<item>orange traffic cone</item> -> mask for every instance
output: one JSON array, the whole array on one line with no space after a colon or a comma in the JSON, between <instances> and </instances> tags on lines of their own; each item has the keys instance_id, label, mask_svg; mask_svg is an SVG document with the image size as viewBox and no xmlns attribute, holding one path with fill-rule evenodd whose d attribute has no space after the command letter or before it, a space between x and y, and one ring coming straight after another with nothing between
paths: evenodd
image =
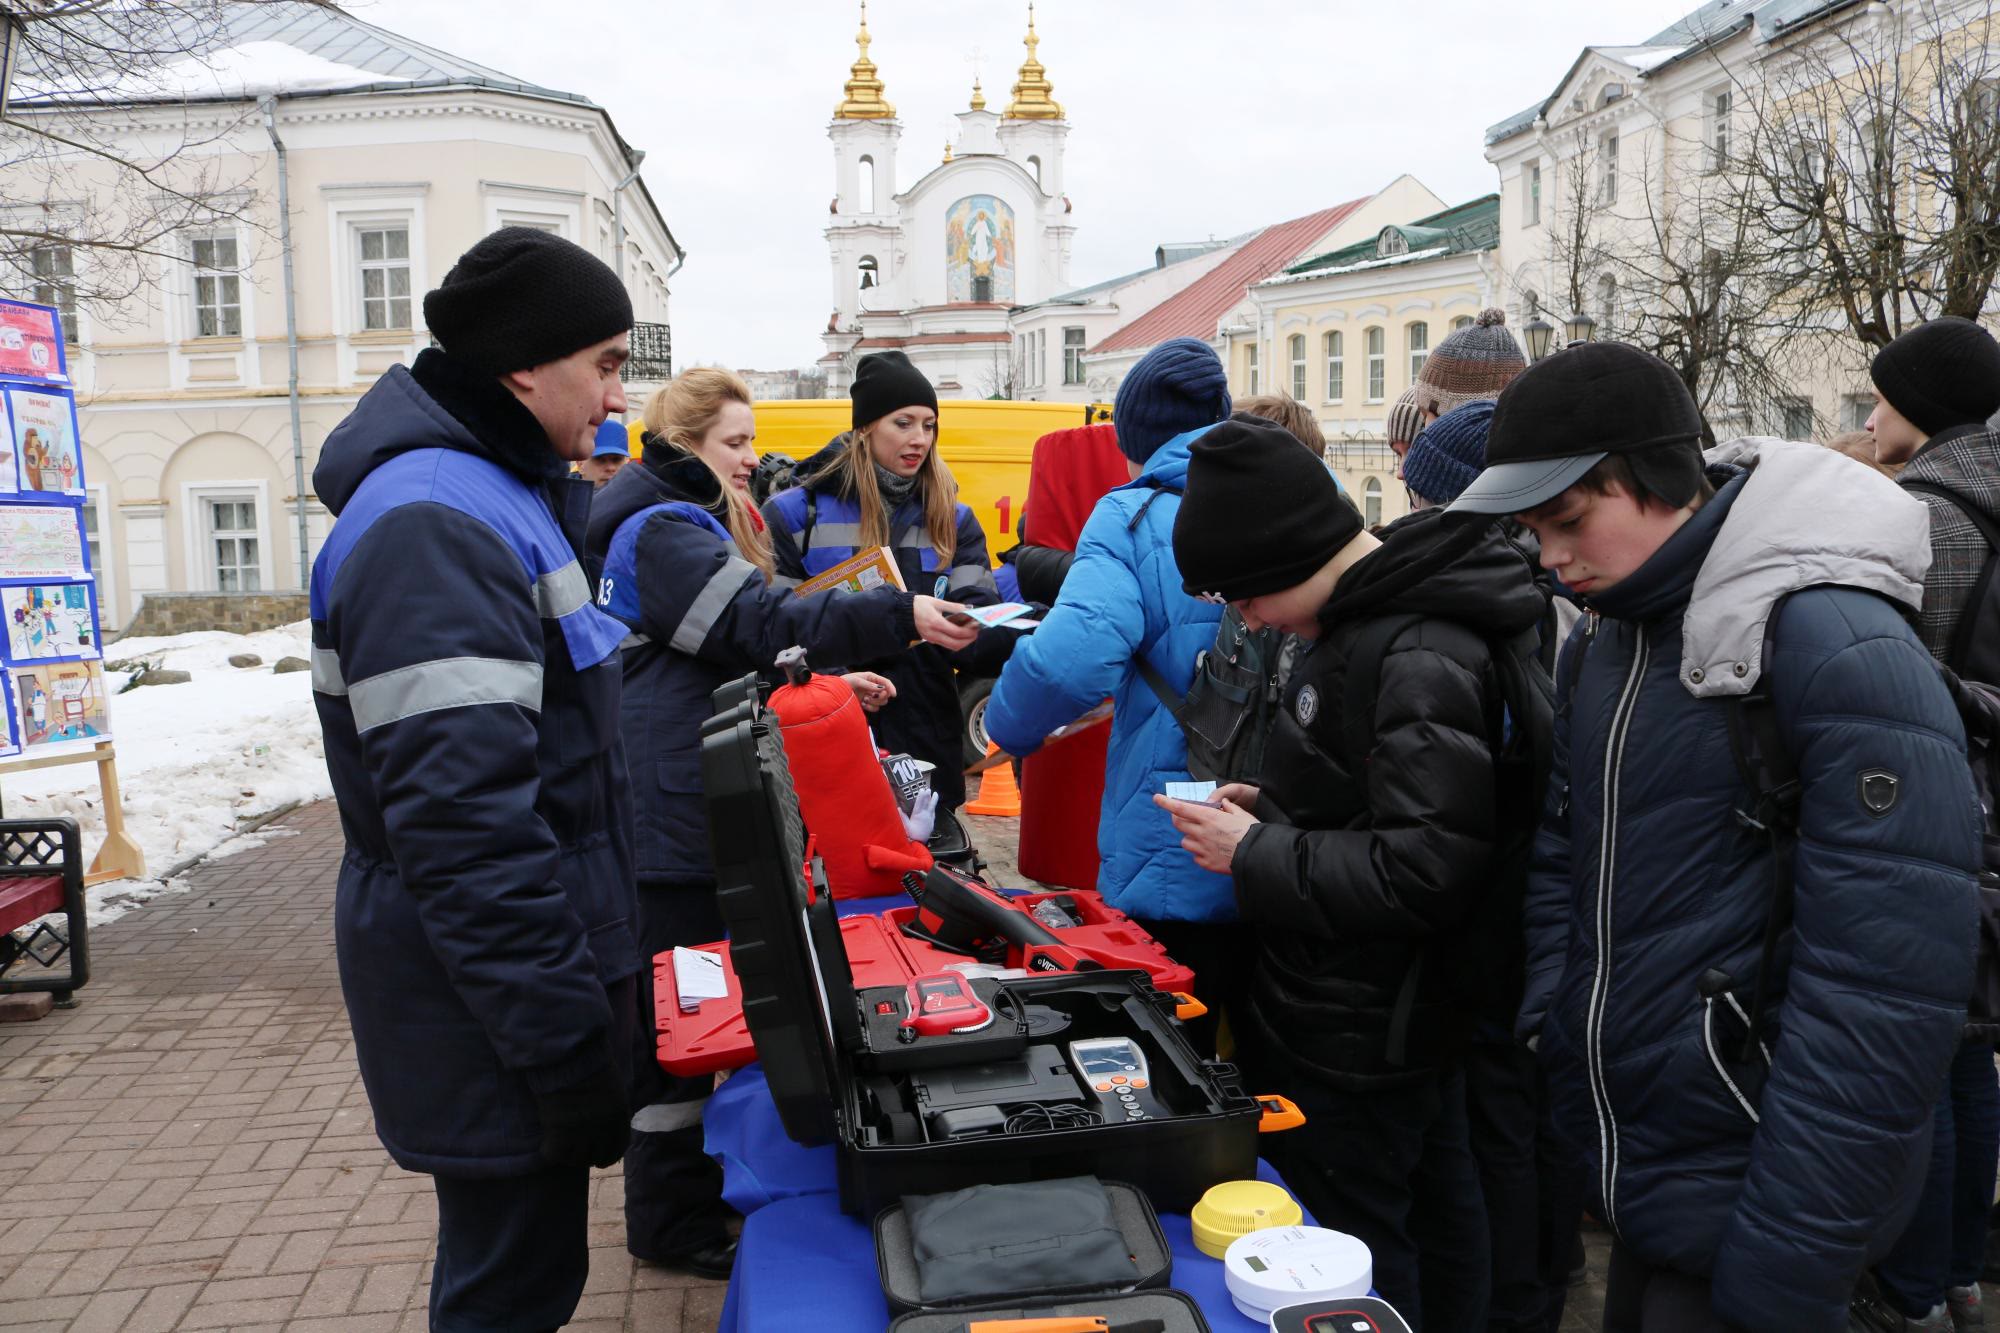
<instances>
[{"instance_id":1,"label":"orange traffic cone","mask_svg":"<svg viewBox=\"0 0 2000 1333\"><path fill-rule=\"evenodd\" d=\"M1008 817L1019 817L1022 812L1021 797L1011 762L1002 762L981 773L979 792L964 808L966 813L974 815ZM988 757L998 753L997 745L989 741Z\"/></svg>"}]
</instances>

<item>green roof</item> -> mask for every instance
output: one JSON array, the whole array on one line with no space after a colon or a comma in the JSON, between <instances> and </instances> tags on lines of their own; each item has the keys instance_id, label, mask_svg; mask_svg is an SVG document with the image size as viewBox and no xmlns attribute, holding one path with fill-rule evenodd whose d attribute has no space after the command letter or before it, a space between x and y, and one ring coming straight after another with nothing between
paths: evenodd
<instances>
[{"instance_id":1,"label":"green roof","mask_svg":"<svg viewBox=\"0 0 2000 1333\"><path fill-rule=\"evenodd\" d=\"M1376 236L1303 261L1287 269L1286 274L1299 275L1392 262L1398 255L1438 250L1450 254L1498 247L1500 198L1496 192L1406 224L1386 226ZM1389 254L1382 253L1385 236L1401 246Z\"/></svg>"}]
</instances>

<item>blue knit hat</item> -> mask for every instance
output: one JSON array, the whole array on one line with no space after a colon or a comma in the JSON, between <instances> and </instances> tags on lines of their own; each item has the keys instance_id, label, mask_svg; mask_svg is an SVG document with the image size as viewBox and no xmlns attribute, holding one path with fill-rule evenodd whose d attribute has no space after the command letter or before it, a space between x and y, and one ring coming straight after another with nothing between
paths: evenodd
<instances>
[{"instance_id":1,"label":"blue knit hat","mask_svg":"<svg viewBox=\"0 0 2000 1333\"><path fill-rule=\"evenodd\" d=\"M1413 442L1403 463L1403 478L1410 491L1437 506L1448 505L1462 493L1485 468L1487 437L1496 405L1492 400L1478 400L1451 410L1421 431Z\"/></svg>"},{"instance_id":2,"label":"blue knit hat","mask_svg":"<svg viewBox=\"0 0 2000 1333\"><path fill-rule=\"evenodd\" d=\"M1225 370L1212 347L1196 338L1180 337L1158 344L1125 375L1114 401L1114 421L1118 447L1128 459L1143 465L1166 440L1200 427L1228 419L1232 409Z\"/></svg>"},{"instance_id":3,"label":"blue knit hat","mask_svg":"<svg viewBox=\"0 0 2000 1333\"><path fill-rule=\"evenodd\" d=\"M593 458L611 456L629 457L629 434L626 425L614 419L607 418L596 430Z\"/></svg>"}]
</instances>

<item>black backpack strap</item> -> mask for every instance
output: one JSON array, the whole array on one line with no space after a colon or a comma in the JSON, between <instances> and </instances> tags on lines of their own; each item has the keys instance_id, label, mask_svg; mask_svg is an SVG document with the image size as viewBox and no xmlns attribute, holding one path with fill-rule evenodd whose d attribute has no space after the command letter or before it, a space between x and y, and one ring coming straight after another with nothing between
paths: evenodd
<instances>
[{"instance_id":1,"label":"black backpack strap","mask_svg":"<svg viewBox=\"0 0 2000 1333\"><path fill-rule=\"evenodd\" d=\"M817 490L808 485L805 500L806 508L805 523L798 539L799 554L802 560L810 548L811 537L816 524L818 515Z\"/></svg>"},{"instance_id":2,"label":"black backpack strap","mask_svg":"<svg viewBox=\"0 0 2000 1333\"><path fill-rule=\"evenodd\" d=\"M1992 551L1965 602L1948 651L1948 665L1957 673L1978 675L1977 665L1972 659L1980 625L1980 611L1987 605L1991 587L2000 568L2000 527L1982 510L1948 488L1931 482L1910 481L1902 483L1904 489L1944 499L1956 507L1980 533Z\"/></svg>"},{"instance_id":3,"label":"black backpack strap","mask_svg":"<svg viewBox=\"0 0 2000 1333\"><path fill-rule=\"evenodd\" d=\"M1156 482L1146 482L1151 492L1142 503L1128 522L1128 532L1134 532L1154 502L1163 494L1172 494L1179 497L1184 493L1180 488L1166 485Z\"/></svg>"},{"instance_id":4,"label":"black backpack strap","mask_svg":"<svg viewBox=\"0 0 2000 1333\"><path fill-rule=\"evenodd\" d=\"M1133 659L1139 675L1152 690L1168 712L1178 723L1184 711L1184 697L1173 691L1163 675L1141 654Z\"/></svg>"},{"instance_id":5,"label":"black backpack strap","mask_svg":"<svg viewBox=\"0 0 2000 1333\"><path fill-rule=\"evenodd\" d=\"M1780 608L1774 606L1767 624L1759 680L1747 694L1729 700L1729 733L1736 764L1750 796L1748 806L1737 811L1737 820L1746 827L1766 834L1774 861L1772 891L1758 969L1753 985L1742 1059L1749 1062L1758 1049L1766 999L1775 969L1777 945L1792 921L1794 901L1794 864L1802 789L1795 763L1780 735L1769 684L1774 662L1772 631Z\"/></svg>"}]
</instances>

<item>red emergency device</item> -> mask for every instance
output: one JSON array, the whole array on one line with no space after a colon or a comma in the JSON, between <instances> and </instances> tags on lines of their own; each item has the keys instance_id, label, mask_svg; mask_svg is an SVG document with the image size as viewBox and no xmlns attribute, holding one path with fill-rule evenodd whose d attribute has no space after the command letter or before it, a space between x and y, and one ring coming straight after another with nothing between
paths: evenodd
<instances>
[{"instance_id":1,"label":"red emergency device","mask_svg":"<svg viewBox=\"0 0 2000 1333\"><path fill-rule=\"evenodd\" d=\"M919 1037L969 1033L991 1025L994 1017L990 1008L976 996L966 979L958 973L942 972L913 977L907 984L905 1015L898 1029L898 1041L907 1043Z\"/></svg>"},{"instance_id":2,"label":"red emergency device","mask_svg":"<svg viewBox=\"0 0 2000 1333\"><path fill-rule=\"evenodd\" d=\"M793 648L778 658L790 681L772 691L768 707L780 719L786 756L804 824L812 836L834 899L900 894L903 873L928 871L934 863L927 846L908 837L896 801L873 744L864 712L849 686L837 676L811 674L801 649Z\"/></svg>"}]
</instances>

